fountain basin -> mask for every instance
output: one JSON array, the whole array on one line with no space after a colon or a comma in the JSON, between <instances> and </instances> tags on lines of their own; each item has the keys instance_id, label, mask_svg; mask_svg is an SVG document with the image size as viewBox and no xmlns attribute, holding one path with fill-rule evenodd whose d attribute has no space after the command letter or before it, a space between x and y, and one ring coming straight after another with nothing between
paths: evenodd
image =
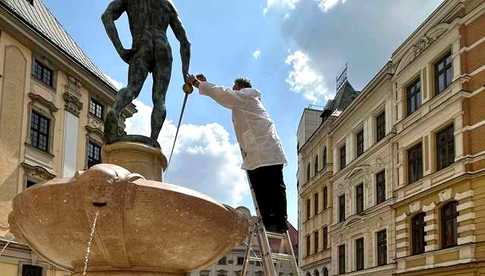
<instances>
[{"instance_id":1,"label":"fountain basin","mask_svg":"<svg viewBox=\"0 0 485 276\"><path fill-rule=\"evenodd\" d=\"M100 164L71 178L53 180L37 187L33 187L16 196L13 202L13 210L9 217L11 231L17 239L26 243L38 254L52 264L81 275L91 228L96 212L100 211L89 261L88 275L180 275L186 272L209 266L246 238L248 233L248 218L232 209L224 206L205 195L182 187L148 180L138 174L134 174L123 168L115 165Z\"/></svg>"}]
</instances>

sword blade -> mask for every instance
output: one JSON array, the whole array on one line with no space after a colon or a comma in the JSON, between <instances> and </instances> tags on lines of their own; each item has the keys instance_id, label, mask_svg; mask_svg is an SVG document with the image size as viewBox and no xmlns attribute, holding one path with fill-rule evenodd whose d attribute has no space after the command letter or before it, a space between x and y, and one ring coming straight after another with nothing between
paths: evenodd
<instances>
[{"instance_id":1,"label":"sword blade","mask_svg":"<svg viewBox=\"0 0 485 276\"><path fill-rule=\"evenodd\" d=\"M185 93L185 94L181 111L178 122L176 132L169 159L165 172L167 172L169 167L170 166L174 151L178 136L184 113L188 99L189 94L187 93Z\"/></svg>"}]
</instances>

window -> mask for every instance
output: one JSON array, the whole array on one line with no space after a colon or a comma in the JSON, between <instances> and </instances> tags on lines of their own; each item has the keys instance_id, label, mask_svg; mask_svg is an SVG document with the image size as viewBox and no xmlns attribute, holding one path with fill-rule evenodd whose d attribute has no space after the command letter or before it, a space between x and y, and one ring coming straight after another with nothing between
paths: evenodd
<instances>
[{"instance_id":1,"label":"window","mask_svg":"<svg viewBox=\"0 0 485 276\"><path fill-rule=\"evenodd\" d=\"M346 269L345 268L345 262L346 264L345 255L345 245L340 245L338 248L338 273L340 274L344 274Z\"/></svg>"},{"instance_id":2,"label":"window","mask_svg":"<svg viewBox=\"0 0 485 276\"><path fill-rule=\"evenodd\" d=\"M443 169L449 166L454 163L455 155L454 131L454 126L450 125L436 134L436 147L437 157L437 170Z\"/></svg>"},{"instance_id":3,"label":"window","mask_svg":"<svg viewBox=\"0 0 485 276\"><path fill-rule=\"evenodd\" d=\"M94 99L92 97L89 104L89 113L97 118L102 119L103 119L104 111L104 106Z\"/></svg>"},{"instance_id":4,"label":"window","mask_svg":"<svg viewBox=\"0 0 485 276\"><path fill-rule=\"evenodd\" d=\"M364 131L362 128L356 135L357 144L356 147L357 153L357 157L361 156L364 152Z\"/></svg>"},{"instance_id":5,"label":"window","mask_svg":"<svg viewBox=\"0 0 485 276\"><path fill-rule=\"evenodd\" d=\"M323 209L327 209L328 207L328 191L327 187L324 187L323 190Z\"/></svg>"},{"instance_id":6,"label":"window","mask_svg":"<svg viewBox=\"0 0 485 276\"><path fill-rule=\"evenodd\" d=\"M419 77L417 80L407 87L407 114L409 115L413 113L418 110L421 105L421 85Z\"/></svg>"},{"instance_id":7,"label":"window","mask_svg":"<svg viewBox=\"0 0 485 276\"><path fill-rule=\"evenodd\" d=\"M318 209L319 209L318 207L319 203L318 201L319 197L318 193L315 193L314 196L314 214L318 214Z\"/></svg>"},{"instance_id":8,"label":"window","mask_svg":"<svg viewBox=\"0 0 485 276\"><path fill-rule=\"evenodd\" d=\"M345 221L345 195L341 195L340 197L339 195L339 222L341 222Z\"/></svg>"},{"instance_id":9,"label":"window","mask_svg":"<svg viewBox=\"0 0 485 276\"><path fill-rule=\"evenodd\" d=\"M457 208L457 203L458 202L454 201L449 203L442 207L441 212L442 246L444 248L452 247L457 245L457 215L458 217Z\"/></svg>"},{"instance_id":10,"label":"window","mask_svg":"<svg viewBox=\"0 0 485 276\"><path fill-rule=\"evenodd\" d=\"M33 77L37 80L43 83L48 86L53 87L53 71L49 68L43 64L36 60L34 60Z\"/></svg>"},{"instance_id":11,"label":"window","mask_svg":"<svg viewBox=\"0 0 485 276\"><path fill-rule=\"evenodd\" d=\"M364 210L364 192L363 185L362 183L358 185L357 185L355 189L356 197L356 214L359 214L363 212Z\"/></svg>"},{"instance_id":12,"label":"window","mask_svg":"<svg viewBox=\"0 0 485 276\"><path fill-rule=\"evenodd\" d=\"M322 276L328 276L329 274L328 275L328 270L325 266L322 271Z\"/></svg>"},{"instance_id":13,"label":"window","mask_svg":"<svg viewBox=\"0 0 485 276\"><path fill-rule=\"evenodd\" d=\"M324 227L323 228L323 248L324 250L328 248L328 227L326 226Z\"/></svg>"},{"instance_id":14,"label":"window","mask_svg":"<svg viewBox=\"0 0 485 276\"><path fill-rule=\"evenodd\" d=\"M423 165L422 148L422 144L421 142L419 143L408 150L408 183L413 183L422 178L423 174Z\"/></svg>"},{"instance_id":15,"label":"window","mask_svg":"<svg viewBox=\"0 0 485 276\"><path fill-rule=\"evenodd\" d=\"M327 148L325 147L323 148L322 157L323 161L322 162L323 168L326 168L327 166Z\"/></svg>"},{"instance_id":16,"label":"window","mask_svg":"<svg viewBox=\"0 0 485 276\"><path fill-rule=\"evenodd\" d=\"M222 257L218 262L218 265L226 265L227 263L227 258L226 257Z\"/></svg>"},{"instance_id":17,"label":"window","mask_svg":"<svg viewBox=\"0 0 485 276\"><path fill-rule=\"evenodd\" d=\"M319 271L315 269L313 275L314 276L320 276L320 275Z\"/></svg>"},{"instance_id":18,"label":"window","mask_svg":"<svg viewBox=\"0 0 485 276\"><path fill-rule=\"evenodd\" d=\"M382 140L385 137L386 133L386 124L385 113L383 110L376 118L376 142L378 142Z\"/></svg>"},{"instance_id":19,"label":"window","mask_svg":"<svg viewBox=\"0 0 485 276\"><path fill-rule=\"evenodd\" d=\"M306 214L307 220L309 220L311 216L311 200L309 199L307 199L306 204Z\"/></svg>"},{"instance_id":20,"label":"window","mask_svg":"<svg viewBox=\"0 0 485 276\"><path fill-rule=\"evenodd\" d=\"M306 248L307 256L310 256L311 254L311 238L309 234L306 238Z\"/></svg>"},{"instance_id":21,"label":"window","mask_svg":"<svg viewBox=\"0 0 485 276\"><path fill-rule=\"evenodd\" d=\"M436 83L435 84L436 94L440 94L442 92L448 87L449 87L452 81L453 76L453 72L452 59L451 52L448 52L446 55L435 64L435 78Z\"/></svg>"},{"instance_id":22,"label":"window","mask_svg":"<svg viewBox=\"0 0 485 276\"><path fill-rule=\"evenodd\" d=\"M50 121L51 120L35 111L32 111L31 118L31 133L30 137L32 146L43 151L48 152L49 148L49 141Z\"/></svg>"},{"instance_id":23,"label":"window","mask_svg":"<svg viewBox=\"0 0 485 276\"><path fill-rule=\"evenodd\" d=\"M307 182L309 182L311 177L311 170L310 161L307 165Z\"/></svg>"},{"instance_id":24,"label":"window","mask_svg":"<svg viewBox=\"0 0 485 276\"><path fill-rule=\"evenodd\" d=\"M43 274L43 268L39 266L29 265L22 265L22 276L42 276Z\"/></svg>"},{"instance_id":25,"label":"window","mask_svg":"<svg viewBox=\"0 0 485 276\"><path fill-rule=\"evenodd\" d=\"M364 269L364 239L362 238L355 240L355 250L356 266L356 270L359 271Z\"/></svg>"},{"instance_id":26,"label":"window","mask_svg":"<svg viewBox=\"0 0 485 276\"><path fill-rule=\"evenodd\" d=\"M346 166L346 145L344 144L345 145L341 146L339 151L340 153L340 168L341 170L345 168Z\"/></svg>"},{"instance_id":27,"label":"window","mask_svg":"<svg viewBox=\"0 0 485 276\"><path fill-rule=\"evenodd\" d=\"M314 165L314 171L315 175L317 174L319 166L319 162L318 155L316 155Z\"/></svg>"},{"instance_id":28,"label":"window","mask_svg":"<svg viewBox=\"0 0 485 276\"><path fill-rule=\"evenodd\" d=\"M237 257L237 265L243 265L244 263L244 257Z\"/></svg>"},{"instance_id":29,"label":"window","mask_svg":"<svg viewBox=\"0 0 485 276\"><path fill-rule=\"evenodd\" d=\"M320 232L316 231L314 233L314 253L317 253L318 252L319 242L319 233Z\"/></svg>"},{"instance_id":30,"label":"window","mask_svg":"<svg viewBox=\"0 0 485 276\"><path fill-rule=\"evenodd\" d=\"M385 172L384 170L376 174L375 178L376 180L376 205L381 203L385 201L386 199L386 194L385 196L386 191L385 182Z\"/></svg>"},{"instance_id":31,"label":"window","mask_svg":"<svg viewBox=\"0 0 485 276\"><path fill-rule=\"evenodd\" d=\"M27 180L26 183L26 188L29 188L37 184L36 182L31 180Z\"/></svg>"},{"instance_id":32,"label":"window","mask_svg":"<svg viewBox=\"0 0 485 276\"><path fill-rule=\"evenodd\" d=\"M416 215L412 218L412 251L413 256L414 255L424 253L425 247L425 233L424 229L425 225L424 221L425 213L421 213Z\"/></svg>"},{"instance_id":33,"label":"window","mask_svg":"<svg viewBox=\"0 0 485 276\"><path fill-rule=\"evenodd\" d=\"M379 266L386 265L387 263L387 235L386 230L381 230L383 231L377 232L377 265Z\"/></svg>"},{"instance_id":34,"label":"window","mask_svg":"<svg viewBox=\"0 0 485 276\"><path fill-rule=\"evenodd\" d=\"M96 143L92 142L93 141L88 141L88 168L89 168L97 164L101 163L101 146Z\"/></svg>"}]
</instances>

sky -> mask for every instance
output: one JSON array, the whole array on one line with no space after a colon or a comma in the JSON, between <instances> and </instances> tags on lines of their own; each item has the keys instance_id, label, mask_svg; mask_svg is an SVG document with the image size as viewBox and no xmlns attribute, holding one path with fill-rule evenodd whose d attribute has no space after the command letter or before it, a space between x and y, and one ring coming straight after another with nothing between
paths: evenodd
<instances>
[{"instance_id":1,"label":"sky","mask_svg":"<svg viewBox=\"0 0 485 276\"><path fill-rule=\"evenodd\" d=\"M347 62L349 66L349 80L356 90L361 90L390 58L393 52L425 19L443 0L207 0L201 1L173 0L185 27L192 45L191 73L204 73L211 82L225 86L231 86L235 78L242 76L249 78L255 87L262 92L264 105L274 120L288 159L284 172L287 189L289 221L297 226L297 197L296 177L297 169L296 134L298 123L304 108L310 105L322 105L335 94L335 78ZM209 98L194 93L190 96L171 166L165 177L166 182L191 188L206 194L221 202L235 207L243 205L251 209L253 204L245 173L240 169L241 159L232 124L230 111L216 104ZM103 28L100 18L109 0L85 0L81 1L43 0L65 28L95 63L120 87L126 84L128 67L117 55ZM165 154L169 155L183 98L181 65L178 42L169 30L169 35L174 57L172 78L166 101L168 116L159 139ZM151 96L151 77L149 77L139 98L135 102L139 112L127 121L127 133L149 135L150 130ZM131 38L125 14L117 24L120 35L126 48L131 47Z\"/></svg>"}]
</instances>

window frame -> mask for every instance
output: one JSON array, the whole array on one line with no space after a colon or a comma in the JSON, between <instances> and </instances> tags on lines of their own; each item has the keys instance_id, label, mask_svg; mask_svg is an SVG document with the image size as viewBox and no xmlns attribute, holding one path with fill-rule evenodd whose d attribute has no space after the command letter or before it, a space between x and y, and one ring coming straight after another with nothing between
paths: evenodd
<instances>
[{"instance_id":1,"label":"window frame","mask_svg":"<svg viewBox=\"0 0 485 276\"><path fill-rule=\"evenodd\" d=\"M306 176L307 183L310 182L311 176L311 162L308 162L307 167L307 178Z\"/></svg>"},{"instance_id":2,"label":"window frame","mask_svg":"<svg viewBox=\"0 0 485 276\"><path fill-rule=\"evenodd\" d=\"M358 130L355 135L356 139L356 156L357 158L363 155L365 150L364 137L364 129L362 128Z\"/></svg>"},{"instance_id":3,"label":"window frame","mask_svg":"<svg viewBox=\"0 0 485 276\"><path fill-rule=\"evenodd\" d=\"M318 250L319 248L319 232L317 231L315 231L313 235L314 237L314 252L315 254L319 252Z\"/></svg>"},{"instance_id":4,"label":"window frame","mask_svg":"<svg viewBox=\"0 0 485 276\"><path fill-rule=\"evenodd\" d=\"M307 221L311 219L311 199L309 198L307 198L306 203L306 215Z\"/></svg>"},{"instance_id":5,"label":"window frame","mask_svg":"<svg viewBox=\"0 0 485 276\"><path fill-rule=\"evenodd\" d=\"M94 117L98 119L103 120L104 119L105 111L105 106L99 101L95 98L94 97L90 97L88 111L89 114ZM98 111L102 112L101 113L99 116Z\"/></svg>"},{"instance_id":6,"label":"window frame","mask_svg":"<svg viewBox=\"0 0 485 276\"><path fill-rule=\"evenodd\" d=\"M306 250L307 256L311 256L312 255L311 252L311 237L312 236L308 235L306 237Z\"/></svg>"},{"instance_id":7,"label":"window frame","mask_svg":"<svg viewBox=\"0 0 485 276\"><path fill-rule=\"evenodd\" d=\"M386 114L385 110L383 110L375 117L376 127L376 143L377 143L384 139L386 135Z\"/></svg>"},{"instance_id":8,"label":"window frame","mask_svg":"<svg viewBox=\"0 0 485 276\"><path fill-rule=\"evenodd\" d=\"M406 87L406 111L407 116L409 116L417 111L422 105L422 84L421 79L422 78L418 77L417 78L410 82ZM410 108L414 106L414 109ZM413 105L410 104L412 103Z\"/></svg>"},{"instance_id":9,"label":"window frame","mask_svg":"<svg viewBox=\"0 0 485 276\"><path fill-rule=\"evenodd\" d=\"M346 145L344 142L339 148L339 166L340 170L341 170L345 169L347 165L346 151Z\"/></svg>"},{"instance_id":10,"label":"window frame","mask_svg":"<svg viewBox=\"0 0 485 276\"><path fill-rule=\"evenodd\" d=\"M40 112L32 108L30 116L29 139L30 145L35 148L43 152L50 153L51 128L52 126L51 121L52 121L50 117L46 116L41 112ZM45 131L41 130L41 120L46 121ZM41 144L45 144L45 148L39 144L42 137L46 141ZM34 116L38 117L37 118L37 122L38 123L34 124ZM34 136L35 135L38 137L34 138Z\"/></svg>"},{"instance_id":11,"label":"window frame","mask_svg":"<svg viewBox=\"0 0 485 276\"><path fill-rule=\"evenodd\" d=\"M339 206L338 211L338 222L340 223L345 221L346 217L346 209L345 211L346 205L345 198L345 194L343 194L338 197L338 202Z\"/></svg>"},{"instance_id":12,"label":"window frame","mask_svg":"<svg viewBox=\"0 0 485 276\"><path fill-rule=\"evenodd\" d=\"M86 162L87 168L90 168L95 165L102 163L102 145L101 145L97 142L95 140L89 139L86 147ZM99 157L99 160L94 160L95 155L94 157L91 157L90 154L90 147L93 147L93 152L94 156L96 153L95 151L97 147L99 151L98 153Z\"/></svg>"},{"instance_id":13,"label":"window frame","mask_svg":"<svg viewBox=\"0 0 485 276\"><path fill-rule=\"evenodd\" d=\"M380 231L376 232L376 246L377 262L377 266L381 266L386 265L388 264L387 255L388 255L387 248L387 230L385 229ZM382 235L384 236L384 239L381 239Z\"/></svg>"},{"instance_id":14,"label":"window frame","mask_svg":"<svg viewBox=\"0 0 485 276\"><path fill-rule=\"evenodd\" d=\"M345 244L343 244L338 246L338 273L339 275L347 273L346 272L346 261L345 250L346 252Z\"/></svg>"},{"instance_id":15,"label":"window frame","mask_svg":"<svg viewBox=\"0 0 485 276\"><path fill-rule=\"evenodd\" d=\"M378 205L386 201L386 175L385 170L383 170L375 174L376 194L376 205Z\"/></svg>"},{"instance_id":16,"label":"window frame","mask_svg":"<svg viewBox=\"0 0 485 276\"><path fill-rule=\"evenodd\" d=\"M323 198L323 208L324 210L328 208L328 189L326 185L323 189L323 196L322 194Z\"/></svg>"},{"instance_id":17,"label":"window frame","mask_svg":"<svg viewBox=\"0 0 485 276\"><path fill-rule=\"evenodd\" d=\"M416 182L423 178L424 174L424 170L423 149L423 145L422 140L407 149L407 180L409 185ZM416 168L416 172L412 171ZM417 155L419 151L419 157ZM417 161L417 164L413 163Z\"/></svg>"},{"instance_id":18,"label":"window frame","mask_svg":"<svg viewBox=\"0 0 485 276\"><path fill-rule=\"evenodd\" d=\"M453 81L454 68L453 65L453 58L451 49L450 49L437 60L434 64L435 78L434 82L435 88L435 95L439 95L446 91L448 87L450 87ZM444 77L444 85L443 89L440 90L440 79L439 79L442 74ZM443 69L440 70L438 66L443 65ZM446 62L449 60L449 63ZM450 73L450 75L447 74Z\"/></svg>"},{"instance_id":19,"label":"window frame","mask_svg":"<svg viewBox=\"0 0 485 276\"><path fill-rule=\"evenodd\" d=\"M436 167L437 171L444 169L452 165L455 161L455 148L456 146L454 132L454 125L453 123L441 129L435 134L435 140L436 148L435 146L436 156ZM442 141L444 144L443 146L441 143Z\"/></svg>"},{"instance_id":20,"label":"window frame","mask_svg":"<svg viewBox=\"0 0 485 276\"><path fill-rule=\"evenodd\" d=\"M356 201L355 208L355 214L359 214L363 213L365 209L364 198L365 198L364 191L364 183L359 183L359 184L355 186L355 203Z\"/></svg>"},{"instance_id":21,"label":"window frame","mask_svg":"<svg viewBox=\"0 0 485 276\"><path fill-rule=\"evenodd\" d=\"M456 201L451 201L442 206L440 210L441 219L440 227L441 225L441 243L442 249L453 247L458 245L458 225L457 218L459 214L457 210L458 202ZM448 207L451 208L452 214L446 214ZM450 231L449 235L447 235L447 231Z\"/></svg>"},{"instance_id":22,"label":"window frame","mask_svg":"<svg viewBox=\"0 0 485 276\"><path fill-rule=\"evenodd\" d=\"M325 145L322 151L322 170L326 168L327 168L327 161L328 163L327 154L327 148Z\"/></svg>"},{"instance_id":23,"label":"window frame","mask_svg":"<svg viewBox=\"0 0 485 276\"><path fill-rule=\"evenodd\" d=\"M356 271L359 271L364 270L365 265L364 254L364 246L365 248L364 241L364 237L355 240L355 263Z\"/></svg>"},{"instance_id":24,"label":"window frame","mask_svg":"<svg viewBox=\"0 0 485 276\"><path fill-rule=\"evenodd\" d=\"M54 88L54 70L48 66L43 62L40 61L36 58L35 57L32 66L32 77L37 81L50 88Z\"/></svg>"},{"instance_id":25,"label":"window frame","mask_svg":"<svg viewBox=\"0 0 485 276\"><path fill-rule=\"evenodd\" d=\"M328 227L326 224L322 229L322 244L323 250L329 249L328 248Z\"/></svg>"},{"instance_id":26,"label":"window frame","mask_svg":"<svg viewBox=\"0 0 485 276\"><path fill-rule=\"evenodd\" d=\"M318 214L319 212L319 193L317 192L318 193L314 193L314 205L313 203L314 210L314 214Z\"/></svg>"},{"instance_id":27,"label":"window frame","mask_svg":"<svg viewBox=\"0 0 485 276\"><path fill-rule=\"evenodd\" d=\"M411 254L414 255L418 255L424 253L426 244L425 238L426 234L424 229L426 225L426 222L424 221L425 215L424 211L415 215L411 218Z\"/></svg>"}]
</instances>

